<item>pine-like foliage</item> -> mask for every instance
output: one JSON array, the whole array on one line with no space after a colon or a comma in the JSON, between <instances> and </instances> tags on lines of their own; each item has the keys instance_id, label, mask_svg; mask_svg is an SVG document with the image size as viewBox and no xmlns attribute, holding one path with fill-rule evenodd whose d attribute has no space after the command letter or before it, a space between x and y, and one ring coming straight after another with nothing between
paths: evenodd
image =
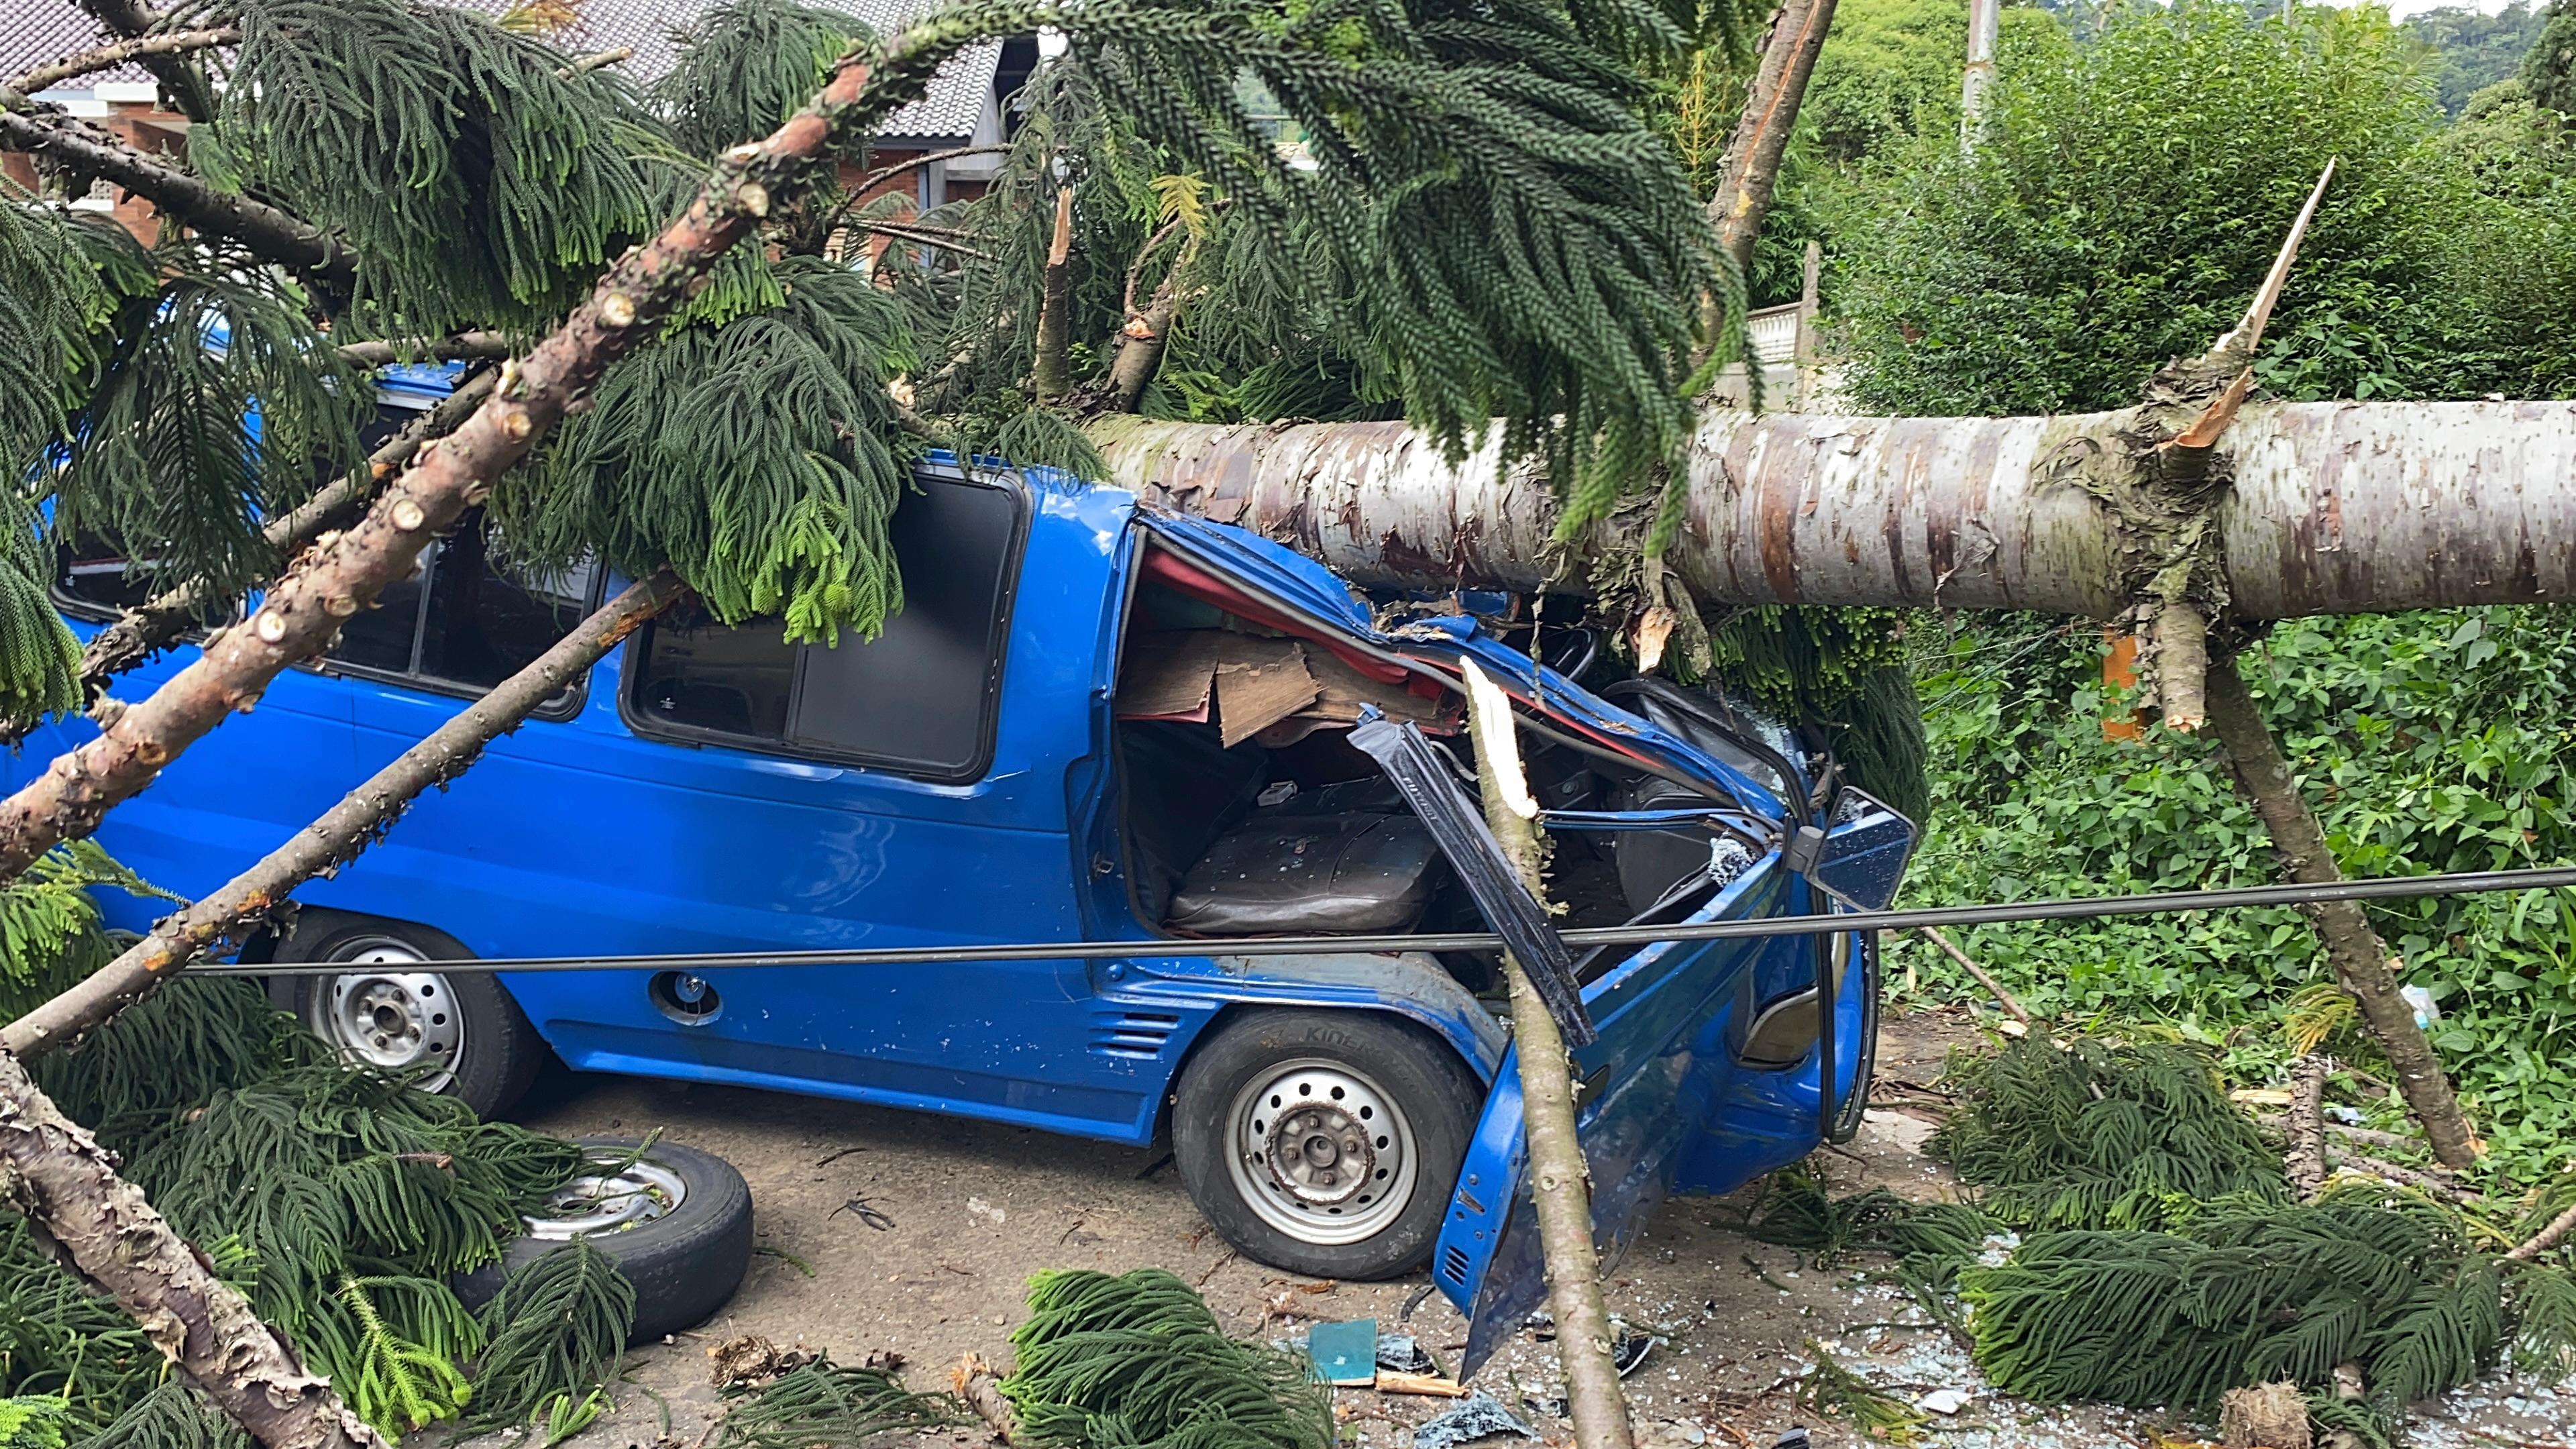
<instances>
[{"instance_id":1,"label":"pine-like foliage","mask_svg":"<svg viewBox=\"0 0 2576 1449\"><path fill-rule=\"evenodd\" d=\"M38 1397L0 1398L0 1449L66 1449L68 1407L62 1399Z\"/></svg>"},{"instance_id":2,"label":"pine-like foliage","mask_svg":"<svg viewBox=\"0 0 2576 1449\"><path fill-rule=\"evenodd\" d=\"M57 846L36 860L16 878L0 886L0 1017L13 1019L112 958L113 953L101 927L100 907L92 891L107 886L138 896L174 899L136 876L93 841L84 839Z\"/></svg>"},{"instance_id":3,"label":"pine-like foliage","mask_svg":"<svg viewBox=\"0 0 2576 1449\"><path fill-rule=\"evenodd\" d=\"M1225 1336L1201 1296L1168 1271L1148 1268L1116 1276L1085 1270L1040 1273L1031 1280L1028 1319L1012 1334L1017 1370L1000 1385L1018 1415L1021 1442L1043 1449L1327 1449L1336 1437L1330 1401L1299 1356Z\"/></svg>"},{"instance_id":4,"label":"pine-like foliage","mask_svg":"<svg viewBox=\"0 0 2576 1449\"><path fill-rule=\"evenodd\" d=\"M208 1408L186 1387L173 1378L142 1396L105 1426L74 1444L71 1449L252 1449L253 1442L235 1423Z\"/></svg>"},{"instance_id":5,"label":"pine-like foliage","mask_svg":"<svg viewBox=\"0 0 2576 1449\"><path fill-rule=\"evenodd\" d=\"M636 1312L636 1289L588 1238L574 1238L512 1273L479 1313L486 1367L476 1380L475 1422L495 1428L534 1423L556 1424L596 1399L615 1380ZM549 1431L546 1444L562 1436Z\"/></svg>"},{"instance_id":6,"label":"pine-like foliage","mask_svg":"<svg viewBox=\"0 0 2576 1449\"><path fill-rule=\"evenodd\" d=\"M2280 1204L2289 1200L2280 1161L2244 1114L2226 1100L2210 1061L2179 1046L2111 1044L2083 1037L2063 1044L2036 1033L1990 1056L1955 1062L1950 1077L1969 1104L1932 1137L1930 1148L1980 1191L1980 1206L1996 1219L2020 1229L2154 1227L2187 1218L2206 1204L2234 1199Z\"/></svg>"},{"instance_id":7,"label":"pine-like foliage","mask_svg":"<svg viewBox=\"0 0 2576 1449\"><path fill-rule=\"evenodd\" d=\"M2379 1189L2341 1191L2312 1206L2210 1211L2170 1231L2069 1231L2036 1235L1999 1267L1970 1267L1961 1276L1980 1365L2004 1391L2042 1400L2086 1398L2140 1406L2163 1404L2207 1410L2228 1387L2285 1379L2323 1387L2340 1361L2358 1361L2375 1402L2387 1409L2468 1381L2494 1362L2505 1335L2498 1273L2472 1257L2446 1211L2389 1200Z\"/></svg>"},{"instance_id":8,"label":"pine-like foliage","mask_svg":"<svg viewBox=\"0 0 2576 1449\"><path fill-rule=\"evenodd\" d=\"M37 205L6 178L0 178L0 466L8 477L19 477L44 449L64 441L65 420L76 407L96 365L97 334L116 304L116 294L96 270L84 233L94 229L88 218Z\"/></svg>"},{"instance_id":9,"label":"pine-like foliage","mask_svg":"<svg viewBox=\"0 0 2576 1449\"><path fill-rule=\"evenodd\" d=\"M731 0L711 8L679 36L681 48L676 65L647 91L647 101L667 120L682 145L695 155L710 156L769 133L810 101L826 80L830 63L872 34L861 20L841 8L789 0Z\"/></svg>"},{"instance_id":10,"label":"pine-like foliage","mask_svg":"<svg viewBox=\"0 0 2576 1449\"><path fill-rule=\"evenodd\" d=\"M195 270L175 252L159 285L125 301L115 325L116 342L71 429L75 439L51 481L57 535L109 539L129 550L131 569L157 584L198 577L209 580L220 597L267 578L278 561L260 535L263 518L302 502L318 480L359 460L358 431L374 410L363 380L320 341L292 298L257 272L234 273L220 263Z\"/></svg>"},{"instance_id":11,"label":"pine-like foliage","mask_svg":"<svg viewBox=\"0 0 2576 1449\"><path fill-rule=\"evenodd\" d=\"M568 564L594 548L614 566L639 576L667 562L727 624L759 615L784 616L790 637L832 640L843 627L870 636L902 601L886 527L908 484L909 450L901 445L885 383L909 358L899 305L861 275L812 258L787 258L773 268L786 294L782 305L713 327L686 327L620 364L601 382L593 411L566 421L535 465L510 479L493 495L492 516L513 556L540 566Z\"/></svg>"},{"instance_id":12,"label":"pine-like foliage","mask_svg":"<svg viewBox=\"0 0 2576 1449\"><path fill-rule=\"evenodd\" d=\"M961 1416L954 1401L944 1396L914 1393L891 1370L870 1366L848 1367L822 1356L749 1389L727 1388L731 1401L720 1423L713 1449L864 1449L894 1434L926 1430L954 1422Z\"/></svg>"},{"instance_id":13,"label":"pine-like foliage","mask_svg":"<svg viewBox=\"0 0 2576 1449\"><path fill-rule=\"evenodd\" d=\"M239 22L243 33L217 119L191 137L191 161L214 180L276 197L297 214L343 233L359 259L350 325L380 335L437 335L461 326L539 326L579 297L602 262L663 218L633 158L662 144L631 95L603 71L568 72L568 56L467 10L403 0L247 0Z\"/></svg>"},{"instance_id":14,"label":"pine-like foliage","mask_svg":"<svg viewBox=\"0 0 2576 1449\"><path fill-rule=\"evenodd\" d=\"M125 1407L141 1399L166 1379L166 1361L141 1330L113 1301L94 1294L67 1273L34 1241L21 1217L0 1212L0 1395L52 1398L64 1404L72 1432L85 1435L106 1427Z\"/></svg>"}]
</instances>

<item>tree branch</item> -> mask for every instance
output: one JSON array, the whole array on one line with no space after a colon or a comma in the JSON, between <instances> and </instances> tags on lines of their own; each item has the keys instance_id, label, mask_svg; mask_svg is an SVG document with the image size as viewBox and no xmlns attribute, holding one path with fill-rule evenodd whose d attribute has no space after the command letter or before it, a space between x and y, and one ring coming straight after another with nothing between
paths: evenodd
<instances>
[{"instance_id":1,"label":"tree branch","mask_svg":"<svg viewBox=\"0 0 2576 1449\"><path fill-rule=\"evenodd\" d=\"M142 154L111 135L71 117L22 108L23 98L0 97L0 148L19 150L82 174L103 178L149 199L165 217L195 230L235 241L336 291L345 290L354 272L354 256L331 234L266 203L220 190L192 174Z\"/></svg>"},{"instance_id":2,"label":"tree branch","mask_svg":"<svg viewBox=\"0 0 2576 1449\"><path fill-rule=\"evenodd\" d=\"M154 75L173 104L192 121L205 122L216 114L212 87L186 54L168 53L138 57L143 65ZM137 38L150 33L163 18L141 0L79 0L80 5L109 32L123 38Z\"/></svg>"},{"instance_id":3,"label":"tree branch","mask_svg":"<svg viewBox=\"0 0 2576 1449\"><path fill-rule=\"evenodd\" d=\"M1781 162L1815 64L1833 20L1837 0L1784 0L1766 34L1760 62L1742 114L1725 154L1722 179L1707 208L1721 248L1741 270L1750 270L1754 246L1768 211Z\"/></svg>"},{"instance_id":4,"label":"tree branch","mask_svg":"<svg viewBox=\"0 0 2576 1449\"><path fill-rule=\"evenodd\" d=\"M635 53L632 46L618 46L578 58L557 73L563 78L588 73L632 59Z\"/></svg>"},{"instance_id":5,"label":"tree branch","mask_svg":"<svg viewBox=\"0 0 2576 1449\"><path fill-rule=\"evenodd\" d=\"M140 1189L118 1177L112 1155L83 1127L62 1114L9 1053L0 1050L0 1200L22 1213L37 1239L83 1284L115 1301L193 1384L267 1449L387 1449L384 1440L346 1408L325 1379L311 1372L153 1208Z\"/></svg>"},{"instance_id":6,"label":"tree branch","mask_svg":"<svg viewBox=\"0 0 2576 1449\"><path fill-rule=\"evenodd\" d=\"M130 62L238 43L242 36L238 27L225 26L140 36L124 39L29 71L8 83L14 90L31 95L67 80Z\"/></svg>"},{"instance_id":7,"label":"tree branch","mask_svg":"<svg viewBox=\"0 0 2576 1449\"><path fill-rule=\"evenodd\" d=\"M258 920L314 875L347 863L387 830L422 791L453 779L471 765L491 741L519 724L685 590L667 569L632 585L523 668L394 759L294 837L211 895L172 914L117 959L0 1030L0 1050L26 1058L71 1043L144 996L210 948Z\"/></svg>"},{"instance_id":8,"label":"tree branch","mask_svg":"<svg viewBox=\"0 0 2576 1449\"><path fill-rule=\"evenodd\" d=\"M376 450L365 463L319 490L307 502L269 522L263 530L263 540L280 558L290 558L372 493L379 482L409 463L427 442L449 433L489 397L497 378L488 371L467 380L437 406L417 418ZM79 675L86 690L95 697L112 677L138 665L172 643L199 620L210 599L202 585L193 583L167 590L131 610L93 636L82 656ZM21 738L32 722L15 726L10 739Z\"/></svg>"},{"instance_id":9,"label":"tree branch","mask_svg":"<svg viewBox=\"0 0 2576 1449\"><path fill-rule=\"evenodd\" d=\"M2324 1184L2327 1168L2322 1102L2328 1071L2327 1059L2313 1052L2299 1059L2293 1069L2293 1090L2286 1116L2287 1155L2286 1175L2297 1202L2312 1202Z\"/></svg>"},{"instance_id":10,"label":"tree branch","mask_svg":"<svg viewBox=\"0 0 2576 1449\"><path fill-rule=\"evenodd\" d=\"M955 148L914 157L867 174L853 189L854 193L864 193L895 177L918 168L967 156L1006 152L1012 148L1008 145L998 144Z\"/></svg>"},{"instance_id":11,"label":"tree branch","mask_svg":"<svg viewBox=\"0 0 2576 1449\"><path fill-rule=\"evenodd\" d=\"M1043 280L1043 297L1036 333L1032 385L1038 403L1051 406L1061 400L1069 387L1070 299L1069 261L1071 244L1073 194L1071 186L1060 186L1056 194L1055 216Z\"/></svg>"},{"instance_id":12,"label":"tree branch","mask_svg":"<svg viewBox=\"0 0 2576 1449\"><path fill-rule=\"evenodd\" d=\"M347 344L335 349L340 359L358 368L377 368L406 362L491 359L508 357L513 349L509 337L496 331L473 331L445 338L378 340Z\"/></svg>"},{"instance_id":13,"label":"tree branch","mask_svg":"<svg viewBox=\"0 0 2576 1449\"><path fill-rule=\"evenodd\" d=\"M1522 963L1507 951L1501 956L1510 991L1512 1039L1521 1086L1529 1182L1535 1199L1544 1271L1577 1449L1629 1449L1635 1441L1630 1415L1611 1352L1613 1336L1600 1284L1588 1166L1579 1135L1572 1064L1557 1023ZM1544 904L1543 867L1546 847L1528 795L1510 702L1470 660L1463 665L1471 734L1486 822L1528 890Z\"/></svg>"},{"instance_id":14,"label":"tree branch","mask_svg":"<svg viewBox=\"0 0 2576 1449\"><path fill-rule=\"evenodd\" d=\"M1923 934L1994 996L2008 1016L2026 1026L2034 1021L2030 1012L2005 988L1937 927L1920 927Z\"/></svg>"},{"instance_id":15,"label":"tree branch","mask_svg":"<svg viewBox=\"0 0 2576 1449\"><path fill-rule=\"evenodd\" d=\"M2505 1256L2509 1261L2524 1262L2533 1261L2576 1233L2576 1206L2571 1206L2538 1231L2528 1240L2508 1251Z\"/></svg>"},{"instance_id":16,"label":"tree branch","mask_svg":"<svg viewBox=\"0 0 2576 1449\"><path fill-rule=\"evenodd\" d=\"M2340 982L2359 1006L2362 1018L2394 1069L2407 1104L2424 1129L2433 1155L2446 1166L2465 1168L2476 1163L2478 1146L2437 1055L2418 1024L2388 965L2384 946L2358 903L2335 900L2305 907ZM2262 819L2286 874L2294 881L2320 885L2342 879L2320 824L2301 793L2291 766L2230 654L2213 656L2206 674L2209 722L2232 763L2240 785Z\"/></svg>"},{"instance_id":17,"label":"tree branch","mask_svg":"<svg viewBox=\"0 0 2576 1449\"><path fill-rule=\"evenodd\" d=\"M384 587L409 573L424 547L471 506L595 385L610 365L651 340L718 260L800 186L843 129L868 125L914 94L938 64L982 29L953 23L915 27L888 46L875 66L845 58L815 101L763 140L726 152L686 211L649 242L624 254L601 278L591 298L525 357L505 367L495 392L457 431L421 453L354 527L316 548L270 592L252 619L207 639L202 655L142 702L104 717L99 736L55 759L49 769L0 804L0 880L12 879L53 844L88 834L110 808L145 787L177 755L234 711L250 708L279 672L325 648L345 620L373 605Z\"/></svg>"}]
</instances>

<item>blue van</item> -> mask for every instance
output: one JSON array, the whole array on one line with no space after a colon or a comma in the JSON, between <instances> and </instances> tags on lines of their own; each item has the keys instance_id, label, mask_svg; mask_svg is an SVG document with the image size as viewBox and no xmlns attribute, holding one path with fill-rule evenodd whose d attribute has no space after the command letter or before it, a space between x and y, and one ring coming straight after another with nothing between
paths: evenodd
<instances>
[{"instance_id":1,"label":"blue van","mask_svg":"<svg viewBox=\"0 0 2576 1449\"><path fill-rule=\"evenodd\" d=\"M345 1053L505 1113L548 1052L575 1069L744 1085L1002 1121L1132 1145L1165 1139L1207 1220L1244 1255L1307 1275L1376 1278L1424 1265L1476 1323L1471 1367L1543 1296L1504 991L1491 956L1410 950L1294 956L1161 954L1164 941L1484 929L1431 832L1350 733L1363 716L1415 724L1466 773L1458 680L1471 659L1520 703L1528 770L1556 842L1549 889L1572 925L1748 919L1832 908L1784 854L1874 807L1791 732L1716 694L1634 679L1589 690L1592 636L1499 598L1371 599L1315 563L1237 528L1143 509L1131 494L1041 473L932 461L893 522L909 603L875 642L790 646L774 624L731 629L683 609L651 624L347 868L305 887L292 928L254 941L246 960L346 965L341 973L274 978L280 1001ZM1573 962L1598 1039L1574 1052L1601 1233L1614 1246L1665 1192L1725 1192L1858 1123L1879 988L1869 941L1846 932L1599 949ZM537 582L512 575L464 525L343 632L327 660L287 675L105 822L102 843L150 881L195 896L215 889L568 630L617 583L595 570ZM436 964L472 957L655 956L1032 941L1133 943L1113 959L457 974ZM63 610L87 634L143 587L114 556L71 557L59 584ZM386 383L387 426L445 391L436 373ZM90 732L78 719L42 730L13 766L31 771ZM188 661L183 647L122 683L139 696ZM148 906L111 896L112 926L145 927Z\"/></svg>"}]
</instances>

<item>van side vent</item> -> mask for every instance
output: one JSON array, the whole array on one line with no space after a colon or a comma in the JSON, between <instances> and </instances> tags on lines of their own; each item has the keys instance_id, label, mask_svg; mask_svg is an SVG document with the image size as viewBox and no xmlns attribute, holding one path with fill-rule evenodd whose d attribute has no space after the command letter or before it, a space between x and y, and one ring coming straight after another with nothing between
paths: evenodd
<instances>
[{"instance_id":1,"label":"van side vent","mask_svg":"<svg viewBox=\"0 0 2576 1449\"><path fill-rule=\"evenodd\" d=\"M1466 1253L1453 1243L1445 1249L1442 1258L1442 1274L1451 1282L1463 1288L1466 1283L1470 1264Z\"/></svg>"},{"instance_id":2,"label":"van side vent","mask_svg":"<svg viewBox=\"0 0 2576 1449\"><path fill-rule=\"evenodd\" d=\"M1178 1015L1118 1009L1096 1013L1091 1040L1091 1050L1105 1056L1136 1060L1152 1060L1159 1057L1171 1036L1178 1030L1182 1020Z\"/></svg>"}]
</instances>

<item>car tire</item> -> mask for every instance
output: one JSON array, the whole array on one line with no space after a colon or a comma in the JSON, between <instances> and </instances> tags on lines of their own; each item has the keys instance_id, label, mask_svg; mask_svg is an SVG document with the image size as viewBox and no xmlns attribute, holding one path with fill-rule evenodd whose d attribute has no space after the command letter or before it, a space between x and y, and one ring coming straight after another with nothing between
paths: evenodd
<instances>
[{"instance_id":1,"label":"car tire","mask_svg":"<svg viewBox=\"0 0 2576 1449\"><path fill-rule=\"evenodd\" d=\"M1195 1051L1179 1075L1171 1119L1175 1163L1199 1210L1224 1240L1244 1256L1292 1272L1327 1278L1365 1280L1401 1275L1428 1259L1482 1108L1485 1089L1456 1052L1432 1034L1396 1017L1362 1010L1266 1010L1234 1019Z\"/></svg>"},{"instance_id":2,"label":"car tire","mask_svg":"<svg viewBox=\"0 0 2576 1449\"><path fill-rule=\"evenodd\" d=\"M387 1071L419 1071L422 1088L455 1097L486 1119L502 1116L521 1100L549 1051L514 1000L492 976L406 970L407 963L470 958L474 954L447 934L418 924L307 909L296 929L280 942L272 960L280 963L315 964L344 961L370 968L341 975L272 978L272 999L349 1058Z\"/></svg>"},{"instance_id":3,"label":"car tire","mask_svg":"<svg viewBox=\"0 0 2576 1449\"><path fill-rule=\"evenodd\" d=\"M637 1311L629 1345L652 1343L707 1321L735 1294L747 1271L754 1244L751 1192L738 1170L719 1156L679 1144L656 1141L629 1172L677 1198L660 1216L593 1228L532 1216L527 1233L510 1241L501 1260L450 1280L458 1296L469 1308L478 1310L497 1293L508 1275L559 1246L571 1235L586 1236L636 1289ZM595 1160L622 1161L640 1145L632 1139L574 1138Z\"/></svg>"}]
</instances>

